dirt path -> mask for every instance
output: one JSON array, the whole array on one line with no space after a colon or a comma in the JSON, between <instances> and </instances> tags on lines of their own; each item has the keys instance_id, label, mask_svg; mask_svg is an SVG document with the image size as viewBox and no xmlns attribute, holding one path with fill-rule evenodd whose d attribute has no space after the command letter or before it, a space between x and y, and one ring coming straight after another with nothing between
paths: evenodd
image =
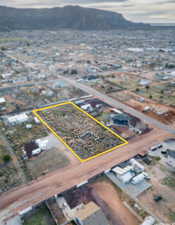
<instances>
[{"instance_id":1,"label":"dirt path","mask_svg":"<svg viewBox=\"0 0 175 225\"><path fill-rule=\"evenodd\" d=\"M137 218L125 207L120 197L120 193L117 192L113 185L106 181L101 181L103 182L98 182L91 185L92 188L95 193L104 201L105 205L101 203L99 203L100 205L104 210L105 212L107 209L107 213L109 218L113 225L139 225L139 222Z\"/></svg>"}]
</instances>

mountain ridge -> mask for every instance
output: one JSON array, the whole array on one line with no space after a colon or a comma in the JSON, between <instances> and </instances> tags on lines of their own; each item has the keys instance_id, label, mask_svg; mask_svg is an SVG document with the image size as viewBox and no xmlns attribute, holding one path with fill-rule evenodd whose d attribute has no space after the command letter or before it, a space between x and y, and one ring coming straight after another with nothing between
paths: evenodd
<instances>
[{"instance_id":1,"label":"mountain ridge","mask_svg":"<svg viewBox=\"0 0 175 225\"><path fill-rule=\"evenodd\" d=\"M146 28L151 25L140 23L136 23L129 21L124 18L122 14L114 12L102 10L91 8L86 8L78 6L69 6L49 8L42 8L38 9L28 8L15 8L3 6L0 6L0 31L7 30L32 29L57 29L64 28L82 30L100 30L123 29L133 29Z\"/></svg>"}]
</instances>

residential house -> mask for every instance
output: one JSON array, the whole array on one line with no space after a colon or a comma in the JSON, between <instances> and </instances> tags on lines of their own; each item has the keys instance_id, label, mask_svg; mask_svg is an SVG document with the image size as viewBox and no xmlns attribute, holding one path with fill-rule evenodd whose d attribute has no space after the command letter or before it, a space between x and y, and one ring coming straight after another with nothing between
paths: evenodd
<instances>
[{"instance_id":1,"label":"residential house","mask_svg":"<svg viewBox=\"0 0 175 225\"><path fill-rule=\"evenodd\" d=\"M164 147L167 151L167 157L166 162L174 171L175 169L175 138L170 138L166 140L165 140L163 144Z\"/></svg>"},{"instance_id":2,"label":"residential house","mask_svg":"<svg viewBox=\"0 0 175 225\"><path fill-rule=\"evenodd\" d=\"M12 125L23 124L21 123L27 122L29 118L27 114L25 113L20 113L22 114L12 115L14 116L9 116L5 118L5 122L7 122L7 124Z\"/></svg>"},{"instance_id":3,"label":"residential house","mask_svg":"<svg viewBox=\"0 0 175 225\"><path fill-rule=\"evenodd\" d=\"M76 210L75 215L76 218L75 221L77 224L78 225L109 225L109 223L106 217L100 207L98 206L93 202L89 202L89 203L85 205L86 204L81 204L81 207Z\"/></svg>"}]
</instances>

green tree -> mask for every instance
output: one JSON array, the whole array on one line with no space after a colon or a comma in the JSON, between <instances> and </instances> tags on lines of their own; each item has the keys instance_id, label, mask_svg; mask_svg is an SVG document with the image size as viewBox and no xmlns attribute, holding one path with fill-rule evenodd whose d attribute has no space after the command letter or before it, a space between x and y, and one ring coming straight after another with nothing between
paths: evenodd
<instances>
[{"instance_id":1,"label":"green tree","mask_svg":"<svg viewBox=\"0 0 175 225\"><path fill-rule=\"evenodd\" d=\"M5 51L6 49L6 47L2 46L0 49L1 51Z\"/></svg>"},{"instance_id":2,"label":"green tree","mask_svg":"<svg viewBox=\"0 0 175 225\"><path fill-rule=\"evenodd\" d=\"M150 86L149 85L145 85L147 86L145 87L147 91L147 93L150 88Z\"/></svg>"},{"instance_id":3,"label":"green tree","mask_svg":"<svg viewBox=\"0 0 175 225\"><path fill-rule=\"evenodd\" d=\"M4 163L6 163L10 161L11 160L11 156L9 155L4 155L3 158Z\"/></svg>"}]
</instances>

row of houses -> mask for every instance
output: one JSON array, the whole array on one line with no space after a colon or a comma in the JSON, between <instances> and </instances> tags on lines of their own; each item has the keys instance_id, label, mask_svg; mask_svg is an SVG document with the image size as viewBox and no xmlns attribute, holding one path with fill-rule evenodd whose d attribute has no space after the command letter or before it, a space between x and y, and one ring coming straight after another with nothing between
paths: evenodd
<instances>
[{"instance_id":1,"label":"row of houses","mask_svg":"<svg viewBox=\"0 0 175 225\"><path fill-rule=\"evenodd\" d=\"M136 133L141 134L145 132L149 129L147 124L143 123L141 120L126 113L120 110L113 108L110 109L111 113L108 113L108 118L106 118L107 122L106 123L107 126L112 126L114 125L120 127L126 127L132 131ZM82 109L91 114L95 116L99 115L98 114L103 112L104 107L108 106L107 105L101 101L96 99L87 101L80 101L76 102Z\"/></svg>"}]
</instances>

